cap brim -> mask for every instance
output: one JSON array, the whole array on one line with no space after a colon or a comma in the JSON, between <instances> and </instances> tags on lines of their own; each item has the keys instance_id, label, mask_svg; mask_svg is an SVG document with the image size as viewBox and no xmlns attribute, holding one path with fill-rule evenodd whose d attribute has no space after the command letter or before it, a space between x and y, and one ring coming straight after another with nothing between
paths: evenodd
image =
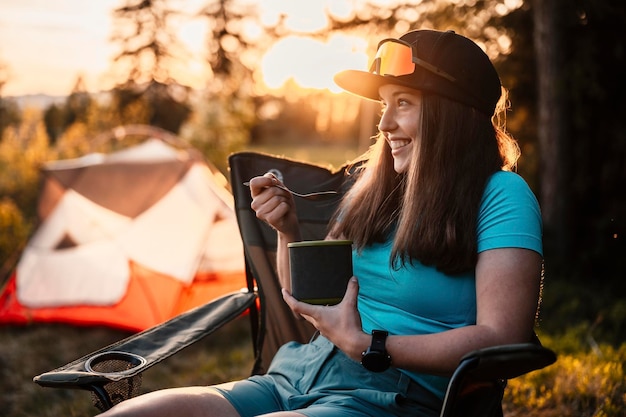
<instances>
[{"instance_id":1,"label":"cap brim","mask_svg":"<svg viewBox=\"0 0 626 417\"><path fill-rule=\"evenodd\" d=\"M381 86L391 84L399 85L415 89L411 82L400 77L388 76L383 76L364 71L354 70L345 70L338 73L334 76L334 80L337 85L346 91L364 98L376 101L380 101L380 95L379 90Z\"/></svg>"},{"instance_id":2,"label":"cap brim","mask_svg":"<svg viewBox=\"0 0 626 417\"><path fill-rule=\"evenodd\" d=\"M382 76L363 71L355 70L345 70L335 74L333 79L338 86L351 93L367 99L378 101L380 99L379 90L380 86L389 83L389 79L386 79Z\"/></svg>"}]
</instances>

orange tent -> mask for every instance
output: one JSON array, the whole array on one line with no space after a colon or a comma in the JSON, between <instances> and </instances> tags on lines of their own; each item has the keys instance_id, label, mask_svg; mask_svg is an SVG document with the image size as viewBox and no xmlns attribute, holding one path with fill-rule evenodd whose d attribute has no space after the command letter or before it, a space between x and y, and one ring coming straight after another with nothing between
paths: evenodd
<instances>
[{"instance_id":1,"label":"orange tent","mask_svg":"<svg viewBox=\"0 0 626 417\"><path fill-rule=\"evenodd\" d=\"M16 268L0 295L0 323L61 322L88 325L105 325L137 331L154 325L227 292L237 290L245 285L243 250L232 205L232 196L226 188L226 179L214 168L191 152L178 150L157 139L151 139L133 147L106 155L91 154L76 159L51 162L42 168L43 184L39 207L40 224L24 250Z\"/></svg>"}]
</instances>

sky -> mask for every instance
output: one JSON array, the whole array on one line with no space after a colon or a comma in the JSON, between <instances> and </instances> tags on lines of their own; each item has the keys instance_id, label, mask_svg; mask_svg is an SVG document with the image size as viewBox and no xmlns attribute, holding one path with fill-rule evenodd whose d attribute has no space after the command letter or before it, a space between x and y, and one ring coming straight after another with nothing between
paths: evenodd
<instances>
[{"instance_id":1,"label":"sky","mask_svg":"<svg viewBox=\"0 0 626 417\"><path fill-rule=\"evenodd\" d=\"M79 75L83 77L87 89L91 92L110 88L115 82L111 72L111 62L119 47L109 42L113 25L112 10L122 4L123 0L0 0L0 62L7 67L9 78L2 91L3 97L33 94L66 95L71 91ZM367 68L366 43L363 39L335 36L325 45L310 39L284 39L266 53L266 57L260 64L266 75L264 79L268 86L277 88L291 76L304 87L336 89L332 81L332 74L346 68ZM324 22L324 8L330 8L337 14L347 14L355 0L257 0L261 7L261 19L270 23L282 12L288 16L287 23L300 29L318 29ZM179 27L178 36L190 53L190 60L185 64L182 82L200 89L206 82L206 68L203 58L203 43L206 31L206 21L190 17L206 0L171 0L173 6L187 10L191 15ZM322 68L318 62L333 63Z\"/></svg>"},{"instance_id":2,"label":"sky","mask_svg":"<svg viewBox=\"0 0 626 417\"><path fill-rule=\"evenodd\" d=\"M88 85L96 85L101 74L108 70L110 57L115 53L114 46L107 43L111 24L110 10L118 2L113 0L82 1L78 0L56 0L52 1L40 0L0 0L0 61L8 67L9 79L2 94L7 96L38 93L61 95L70 92L79 73L84 73Z\"/></svg>"}]
</instances>

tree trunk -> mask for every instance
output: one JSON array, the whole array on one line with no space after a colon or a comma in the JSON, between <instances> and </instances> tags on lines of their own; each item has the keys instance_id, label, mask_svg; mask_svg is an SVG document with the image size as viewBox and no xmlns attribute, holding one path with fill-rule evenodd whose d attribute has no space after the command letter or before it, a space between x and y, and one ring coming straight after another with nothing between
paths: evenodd
<instances>
[{"instance_id":1,"label":"tree trunk","mask_svg":"<svg viewBox=\"0 0 626 417\"><path fill-rule=\"evenodd\" d=\"M534 29L534 43L536 54L538 89L538 141L540 149L540 196L546 240L546 248L558 265L564 260L568 251L567 220L568 185L566 182L569 160L565 145L566 135L566 102L564 98L564 81L563 72L564 52L562 19L563 8L560 0L534 0L533 5Z\"/></svg>"}]
</instances>

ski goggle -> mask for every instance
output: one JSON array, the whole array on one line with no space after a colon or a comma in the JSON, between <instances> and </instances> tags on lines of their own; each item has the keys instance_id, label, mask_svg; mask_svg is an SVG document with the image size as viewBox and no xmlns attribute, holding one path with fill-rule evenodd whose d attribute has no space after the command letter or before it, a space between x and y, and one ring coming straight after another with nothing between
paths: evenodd
<instances>
[{"instance_id":1,"label":"ski goggle","mask_svg":"<svg viewBox=\"0 0 626 417\"><path fill-rule=\"evenodd\" d=\"M369 72L375 74L384 76L385 75L399 76L413 74L416 65L434 74L453 82L457 81L454 77L441 69L425 61L420 59L414 55L412 46L408 43L398 39L389 38L381 41L378 45L377 52Z\"/></svg>"}]
</instances>

